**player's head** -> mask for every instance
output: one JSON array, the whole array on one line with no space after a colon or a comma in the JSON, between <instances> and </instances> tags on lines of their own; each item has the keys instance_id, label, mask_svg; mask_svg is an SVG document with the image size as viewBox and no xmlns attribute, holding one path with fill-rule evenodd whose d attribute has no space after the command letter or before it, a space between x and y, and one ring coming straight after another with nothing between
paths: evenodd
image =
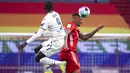
<instances>
[{"instance_id":1,"label":"player's head","mask_svg":"<svg viewBox=\"0 0 130 73\"><path fill-rule=\"evenodd\" d=\"M82 24L82 20L83 20L78 13L74 13L72 15L73 21L77 26L81 26L79 25Z\"/></svg>"},{"instance_id":2,"label":"player's head","mask_svg":"<svg viewBox=\"0 0 130 73\"><path fill-rule=\"evenodd\" d=\"M53 3L51 1L47 1L46 3L45 1L44 8L45 12L46 10L46 13L53 11Z\"/></svg>"}]
</instances>

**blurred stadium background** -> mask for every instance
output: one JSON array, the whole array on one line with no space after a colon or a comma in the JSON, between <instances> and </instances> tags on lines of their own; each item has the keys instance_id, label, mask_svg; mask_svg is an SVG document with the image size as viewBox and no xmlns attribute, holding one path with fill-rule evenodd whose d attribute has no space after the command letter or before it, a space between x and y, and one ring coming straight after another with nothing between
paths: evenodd
<instances>
[{"instance_id":1,"label":"blurred stadium background","mask_svg":"<svg viewBox=\"0 0 130 73\"><path fill-rule=\"evenodd\" d=\"M78 11L78 8L85 5L89 7L91 11L91 15L87 18L84 21L84 22L80 28L81 32L87 33L94 29L97 26L101 24L105 24L105 28L104 28L92 38L87 41L83 41L79 40L77 47L78 54L81 65L81 73L130 73L130 0L52 0L54 3L54 9L58 12L60 13L64 26L68 23L67 22L71 20L71 14ZM41 42L46 40L48 38L47 35L31 43L27 46L25 48L23 52L18 52L18 45L28 38L37 31L42 20L45 14L43 8L45 0L0 0L0 73L43 73L43 69L41 65L34 60L34 53L33 49ZM52 66L54 73L61 73L58 67L54 66ZM56 55L52 56L52 58L59 60L58 55L57 53Z\"/></svg>"}]
</instances>

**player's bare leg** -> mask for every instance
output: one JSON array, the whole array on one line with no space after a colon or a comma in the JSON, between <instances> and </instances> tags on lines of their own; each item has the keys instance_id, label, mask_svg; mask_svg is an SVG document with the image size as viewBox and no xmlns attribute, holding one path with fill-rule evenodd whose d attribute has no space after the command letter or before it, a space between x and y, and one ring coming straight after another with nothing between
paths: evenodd
<instances>
[{"instance_id":1,"label":"player's bare leg","mask_svg":"<svg viewBox=\"0 0 130 73\"><path fill-rule=\"evenodd\" d=\"M44 72L47 73L53 73L53 72L50 66L48 65L44 65ZM39 53L38 52L42 47L42 45L37 46L34 50L35 54Z\"/></svg>"},{"instance_id":2,"label":"player's bare leg","mask_svg":"<svg viewBox=\"0 0 130 73\"><path fill-rule=\"evenodd\" d=\"M47 73L53 73L53 72L49 65L44 65L44 72Z\"/></svg>"},{"instance_id":3,"label":"player's bare leg","mask_svg":"<svg viewBox=\"0 0 130 73\"><path fill-rule=\"evenodd\" d=\"M37 46L34 50L35 54L39 53L38 52L42 47L42 45Z\"/></svg>"},{"instance_id":4,"label":"player's bare leg","mask_svg":"<svg viewBox=\"0 0 130 73\"><path fill-rule=\"evenodd\" d=\"M43 57L45 58L40 59L40 63L43 65L47 65L45 64L52 65L58 65L60 68L62 72L63 73L65 73L66 67L66 62L64 61L59 61L51 59L47 57Z\"/></svg>"},{"instance_id":5,"label":"player's bare leg","mask_svg":"<svg viewBox=\"0 0 130 73\"><path fill-rule=\"evenodd\" d=\"M62 71L62 73L65 73L66 66L66 62L64 61L59 61L48 58L47 56L40 51L38 51L38 53L36 55L35 60L40 63L44 66L45 65L58 65Z\"/></svg>"}]
</instances>

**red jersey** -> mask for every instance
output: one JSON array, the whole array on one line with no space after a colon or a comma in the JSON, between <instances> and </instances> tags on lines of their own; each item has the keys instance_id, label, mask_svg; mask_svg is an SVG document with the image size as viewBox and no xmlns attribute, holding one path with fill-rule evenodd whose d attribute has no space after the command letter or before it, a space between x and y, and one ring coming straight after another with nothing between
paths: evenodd
<instances>
[{"instance_id":1,"label":"red jersey","mask_svg":"<svg viewBox=\"0 0 130 73\"><path fill-rule=\"evenodd\" d=\"M62 51L67 50L76 51L76 47L78 42L79 34L79 30L76 25L72 20L71 22L69 22L65 28L66 29L70 30L70 33L68 34L67 43L68 48L62 48Z\"/></svg>"}]
</instances>

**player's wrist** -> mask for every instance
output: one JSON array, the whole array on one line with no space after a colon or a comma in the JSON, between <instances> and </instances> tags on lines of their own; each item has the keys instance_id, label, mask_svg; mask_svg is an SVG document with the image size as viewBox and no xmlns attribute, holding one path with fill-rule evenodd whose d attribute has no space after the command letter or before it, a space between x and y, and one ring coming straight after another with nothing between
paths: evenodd
<instances>
[{"instance_id":1,"label":"player's wrist","mask_svg":"<svg viewBox=\"0 0 130 73\"><path fill-rule=\"evenodd\" d=\"M28 42L27 41L24 42L27 46Z\"/></svg>"}]
</instances>

